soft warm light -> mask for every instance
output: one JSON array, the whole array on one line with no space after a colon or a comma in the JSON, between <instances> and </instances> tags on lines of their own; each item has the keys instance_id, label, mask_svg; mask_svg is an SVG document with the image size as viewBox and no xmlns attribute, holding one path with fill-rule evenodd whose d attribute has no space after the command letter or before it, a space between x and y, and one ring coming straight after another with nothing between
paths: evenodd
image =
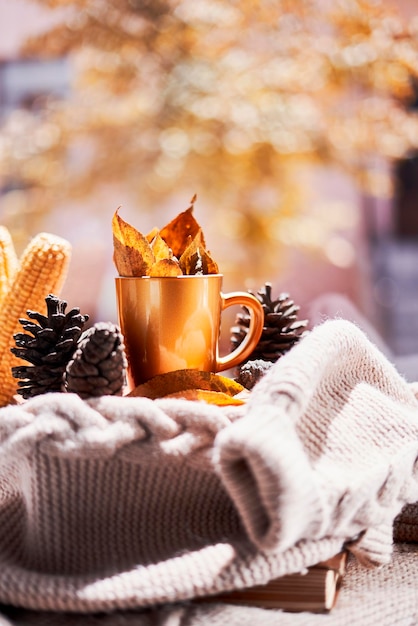
<instances>
[{"instance_id":1,"label":"soft warm light","mask_svg":"<svg viewBox=\"0 0 418 626\"><path fill-rule=\"evenodd\" d=\"M47 98L44 110L36 106L14 111L3 123L0 134L0 170L4 187L20 187L22 195L31 193L33 212L43 213L69 206L75 196L80 203L91 201L101 218L107 207L94 200L97 190L112 185L140 211L162 210L179 201L186 203L196 190L210 213L208 220L219 232L220 264L237 275L265 276L277 271L279 254L286 245L323 254L329 262L344 269L356 262L350 236L359 226L359 208L343 201L332 204L317 198L317 190L302 175L308 165L342 170L368 194L388 196L393 192L389 168L376 168L376 162L394 161L418 147L418 116L406 106L413 98L418 72L417 20L406 24L374 0L290 2L230 2L226 0L195 0L117 3L103 0L76 12L61 28L33 39L25 49L28 56L71 54L72 84L68 99L57 103ZM22 228L32 228L27 212L21 213Z\"/></svg>"},{"instance_id":2,"label":"soft warm light","mask_svg":"<svg viewBox=\"0 0 418 626\"><path fill-rule=\"evenodd\" d=\"M355 264L355 250L352 244L344 238L334 235L326 242L324 252L331 263L340 268L347 268Z\"/></svg>"}]
</instances>

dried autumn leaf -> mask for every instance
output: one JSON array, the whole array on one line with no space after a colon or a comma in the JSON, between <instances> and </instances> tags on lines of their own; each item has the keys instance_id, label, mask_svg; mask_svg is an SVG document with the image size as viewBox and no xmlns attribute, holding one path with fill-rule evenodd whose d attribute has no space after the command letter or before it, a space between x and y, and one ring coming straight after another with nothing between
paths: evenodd
<instances>
[{"instance_id":1,"label":"dried autumn leaf","mask_svg":"<svg viewBox=\"0 0 418 626\"><path fill-rule=\"evenodd\" d=\"M167 395L166 398L180 398L192 401L203 401L209 404L220 406L241 405L245 404L245 400L230 395L224 392L215 391L199 389L188 389L186 390Z\"/></svg>"},{"instance_id":2,"label":"dried autumn leaf","mask_svg":"<svg viewBox=\"0 0 418 626\"><path fill-rule=\"evenodd\" d=\"M179 260L180 267L184 275L185 274L191 275L208 274L218 274L219 270L217 265L205 248L203 234L200 229L184 251Z\"/></svg>"},{"instance_id":3,"label":"dried autumn leaf","mask_svg":"<svg viewBox=\"0 0 418 626\"><path fill-rule=\"evenodd\" d=\"M187 210L181 213L176 217L160 231L160 235L171 249L174 255L179 259L188 245L189 237L193 239L200 230L201 230L199 225L193 216L193 205L195 198L193 198L191 205Z\"/></svg>"},{"instance_id":4,"label":"dried autumn leaf","mask_svg":"<svg viewBox=\"0 0 418 626\"><path fill-rule=\"evenodd\" d=\"M138 386L128 394L131 397L147 397L151 399L160 398L172 394L192 389L196 389L226 393L230 396L234 396L244 390L244 387L235 381L226 377L212 373L198 370L182 369L158 375L146 382Z\"/></svg>"},{"instance_id":5,"label":"dried autumn leaf","mask_svg":"<svg viewBox=\"0 0 418 626\"><path fill-rule=\"evenodd\" d=\"M182 275L182 271L177 260L173 259L161 259L152 265L149 271L149 276L154 277L159 277L178 276Z\"/></svg>"},{"instance_id":6,"label":"dried autumn leaf","mask_svg":"<svg viewBox=\"0 0 418 626\"><path fill-rule=\"evenodd\" d=\"M120 217L117 210L113 217L112 224L114 252L113 259L117 270L120 276L142 276L147 275L149 270L154 263L155 259L149 243L143 235Z\"/></svg>"},{"instance_id":7,"label":"dried autumn leaf","mask_svg":"<svg viewBox=\"0 0 418 626\"><path fill-rule=\"evenodd\" d=\"M157 233L152 240L150 244L156 262L165 259L170 259L173 257L173 253L171 249L158 233Z\"/></svg>"},{"instance_id":8,"label":"dried autumn leaf","mask_svg":"<svg viewBox=\"0 0 418 626\"><path fill-rule=\"evenodd\" d=\"M180 214L160 231L155 227L145 236L121 218L116 210L112 222L114 246L114 261L120 276L150 276L159 277L168 276L217 274L219 270L217 265L205 248L204 234L192 214L196 196L194 196L188 209Z\"/></svg>"},{"instance_id":9,"label":"dried autumn leaf","mask_svg":"<svg viewBox=\"0 0 418 626\"><path fill-rule=\"evenodd\" d=\"M150 244L154 238L158 235L159 235L159 231L158 227L154 227L150 232L145 235L145 237Z\"/></svg>"}]
</instances>

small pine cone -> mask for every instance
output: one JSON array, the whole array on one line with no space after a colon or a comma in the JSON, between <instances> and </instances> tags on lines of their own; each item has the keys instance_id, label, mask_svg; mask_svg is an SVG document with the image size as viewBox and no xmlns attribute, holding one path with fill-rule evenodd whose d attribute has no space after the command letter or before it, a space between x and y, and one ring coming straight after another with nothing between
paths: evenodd
<instances>
[{"instance_id":1,"label":"small pine cone","mask_svg":"<svg viewBox=\"0 0 418 626\"><path fill-rule=\"evenodd\" d=\"M26 332L14 334L15 346L10 349L13 354L25 361L32 364L12 367L12 377L19 379L17 393L27 399L48 392L60 392L62 388L63 378L66 366L73 353L84 326L88 319L88 315L80 315L80 308L74 308L65 314L67 303L56 296L51 294L44 298L47 306L47 317L38 312L27 311L28 319L19 319L20 324Z\"/></svg>"},{"instance_id":2,"label":"small pine cone","mask_svg":"<svg viewBox=\"0 0 418 626\"><path fill-rule=\"evenodd\" d=\"M273 362L269 361L265 361L261 359L257 359L255 360L246 362L239 368L239 372L236 381L242 385L248 390L252 390L255 385L266 373L273 365Z\"/></svg>"},{"instance_id":3,"label":"small pine cone","mask_svg":"<svg viewBox=\"0 0 418 626\"><path fill-rule=\"evenodd\" d=\"M77 394L82 398L97 397L105 395L122 395L122 391L125 384L126 370L127 365L122 334L117 326L109 322L98 322L82 334L76 350L66 368L65 379L66 391Z\"/></svg>"}]
</instances>

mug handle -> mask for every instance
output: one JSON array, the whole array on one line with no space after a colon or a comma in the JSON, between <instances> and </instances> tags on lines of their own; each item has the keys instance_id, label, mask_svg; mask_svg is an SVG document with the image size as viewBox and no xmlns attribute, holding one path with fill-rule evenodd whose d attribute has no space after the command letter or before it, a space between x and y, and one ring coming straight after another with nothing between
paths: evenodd
<instances>
[{"instance_id":1,"label":"mug handle","mask_svg":"<svg viewBox=\"0 0 418 626\"><path fill-rule=\"evenodd\" d=\"M250 315L250 322L248 331L242 343L230 353L221 357L218 355L216 361L216 371L219 372L236 366L247 358L256 347L263 331L264 321L264 311L262 305L256 297L248 293L242 292L233 292L228 294L221 294L221 312L230 306L237 305L245 306L249 309Z\"/></svg>"}]
</instances>

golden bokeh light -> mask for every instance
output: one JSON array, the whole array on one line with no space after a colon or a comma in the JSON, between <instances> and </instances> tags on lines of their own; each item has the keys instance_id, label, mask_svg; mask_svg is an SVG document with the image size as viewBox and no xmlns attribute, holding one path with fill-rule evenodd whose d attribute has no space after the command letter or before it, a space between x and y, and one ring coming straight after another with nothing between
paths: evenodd
<instances>
[{"instance_id":1,"label":"golden bokeh light","mask_svg":"<svg viewBox=\"0 0 418 626\"><path fill-rule=\"evenodd\" d=\"M72 71L68 98L55 102L48 99L44 108L19 108L3 121L0 136L1 185L16 189L17 196L3 196L2 206L11 221L17 197L30 193L33 211L21 210L21 228L37 232L45 214L84 201L101 216L115 209L93 201L98 191L112 187L115 196L127 197L140 214L156 212L181 197L187 200L196 192L207 210L209 226L218 232L222 266L231 267L231 256L239 258L232 273L265 278L280 264L280 250L291 245L322 255L339 268L356 262L351 243L345 234L359 227L358 207L351 203L322 206L301 174L307 166L337 168L369 194L387 196L393 191L388 168L375 168L376 159L391 163L418 147L418 117L408 106L414 99L418 70L418 20L404 24L396 14L373 0L290 2L229 2L225 0L157 0L145 3L135 0L39 0L40 4L68 9L65 22L28 41L23 54L41 58L67 57ZM244 252L251 249L257 268Z\"/></svg>"}]
</instances>

